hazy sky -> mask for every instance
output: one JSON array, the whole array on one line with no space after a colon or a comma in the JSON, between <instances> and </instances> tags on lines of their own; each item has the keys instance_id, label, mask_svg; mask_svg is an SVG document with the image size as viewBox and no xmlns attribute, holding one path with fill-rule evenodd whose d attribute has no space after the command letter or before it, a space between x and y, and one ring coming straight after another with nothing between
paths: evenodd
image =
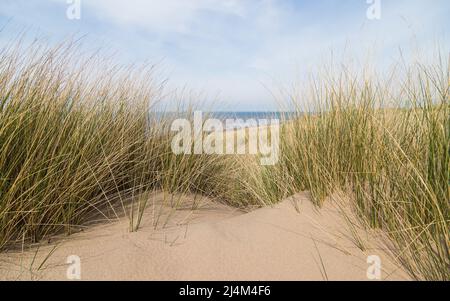
<instances>
[{"instance_id":1,"label":"hazy sky","mask_svg":"<svg viewBox=\"0 0 450 301\"><path fill-rule=\"evenodd\" d=\"M231 110L274 110L272 97L267 89L280 83L288 84L330 56L331 51L338 57L346 50L358 56L373 51L380 62L387 62L394 58L400 47L408 49L417 44L425 51L431 51L438 41L447 53L450 48L450 1L444 0L224 0L81 0L81 19L71 19L67 18L67 10L74 0L0 0L0 27L7 26L0 33L0 46L22 30L27 30L31 34L57 41L70 34L87 35L86 41L91 46L101 46L118 52L118 57L125 62L153 61L160 62L164 75L169 77L171 86L182 86L203 91L212 98L218 95L221 102L220 109ZM380 2L380 19L368 19L367 11L373 1Z\"/></svg>"}]
</instances>

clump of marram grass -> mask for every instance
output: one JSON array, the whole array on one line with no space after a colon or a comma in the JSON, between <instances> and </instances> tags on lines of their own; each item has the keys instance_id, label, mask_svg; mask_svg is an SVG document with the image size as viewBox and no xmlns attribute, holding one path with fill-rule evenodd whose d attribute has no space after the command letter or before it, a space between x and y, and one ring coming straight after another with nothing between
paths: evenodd
<instances>
[{"instance_id":1,"label":"clump of marram grass","mask_svg":"<svg viewBox=\"0 0 450 301\"><path fill-rule=\"evenodd\" d=\"M69 235L77 225L81 225L89 219L107 219L125 214L135 218L134 213L127 210L128 200L158 188L175 193L192 192L210 194L218 191L215 187L223 186L221 175L228 172L227 158L200 155L194 156L174 155L170 148L171 140L170 117L162 117L153 109L160 98L161 86L154 83L153 67L131 68L119 66L95 56L83 58L78 43L64 43L57 47L47 47L37 43L25 47L19 44L13 47L3 49L0 53L0 248L17 241L36 241L63 231ZM145 202L138 201L138 211L142 212ZM132 223L134 231L140 225Z\"/></svg>"},{"instance_id":2,"label":"clump of marram grass","mask_svg":"<svg viewBox=\"0 0 450 301\"><path fill-rule=\"evenodd\" d=\"M321 205L326 197L339 190L347 191L354 201L356 209L362 219L372 227L381 228L389 234L395 246L395 255L404 265L413 278L450 280L449 226L450 218L450 192L449 187L450 165L450 107L449 100L450 66L448 60L441 60L435 65L414 65L401 74L392 74L384 78L361 76L344 71L336 77L320 76L312 82L309 94L303 100L299 94L291 96L299 114L298 118L285 124L281 136L280 164L268 169L268 178L280 184L267 186L275 199L282 198L303 190L310 190L315 203ZM299 104L306 99L310 100L312 105L303 107ZM301 116L302 112L311 112Z\"/></svg>"},{"instance_id":3,"label":"clump of marram grass","mask_svg":"<svg viewBox=\"0 0 450 301\"><path fill-rule=\"evenodd\" d=\"M74 55L75 45L63 45L54 49L35 44L25 52L19 44L16 49L3 49L0 60L0 245L19 239L28 239L35 241L64 229L69 234L73 225L81 224L86 211L95 210L101 212L108 203L108 197L131 188L139 166L135 163L155 155L150 147L154 140L145 138L159 135L153 127L148 127L147 112L157 96L153 87L142 83L151 78L148 73L141 74L128 72L116 66L108 67L102 75L92 68L92 64L103 64L96 58L80 59Z\"/></svg>"}]
</instances>

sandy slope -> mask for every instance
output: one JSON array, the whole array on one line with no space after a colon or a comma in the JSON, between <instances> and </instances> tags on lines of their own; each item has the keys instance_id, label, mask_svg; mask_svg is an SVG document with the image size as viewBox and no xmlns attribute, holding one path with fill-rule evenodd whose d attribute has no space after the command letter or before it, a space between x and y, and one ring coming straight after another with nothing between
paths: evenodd
<instances>
[{"instance_id":1,"label":"sandy slope","mask_svg":"<svg viewBox=\"0 0 450 301\"><path fill-rule=\"evenodd\" d=\"M321 280L327 278L331 280L366 280L367 255L379 255L382 259L382 278L393 279L408 279L404 272L394 266L380 249L373 248L380 241L365 234L363 239L371 241L372 249L363 252L355 246L353 236L342 216L332 204L318 211L308 199L308 194L302 193L271 208L263 208L247 213L206 200L202 201L199 209L191 211L191 198L185 198L181 210L174 211L165 206L160 207L162 194L153 196L152 205L147 209L140 231L129 233L129 221L125 219L104 225L95 226L64 241L60 241L53 255L38 269L46 256L52 250L53 245L23 252L0 255L0 279L66 279L66 257L73 254L81 257L81 276L83 280L277 280Z\"/></svg>"}]
</instances>

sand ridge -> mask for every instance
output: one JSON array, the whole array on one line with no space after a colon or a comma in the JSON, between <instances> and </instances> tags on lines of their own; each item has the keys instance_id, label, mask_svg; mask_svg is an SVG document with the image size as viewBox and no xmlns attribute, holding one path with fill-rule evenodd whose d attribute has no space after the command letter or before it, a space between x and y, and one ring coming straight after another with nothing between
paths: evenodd
<instances>
[{"instance_id":1,"label":"sand ridge","mask_svg":"<svg viewBox=\"0 0 450 301\"><path fill-rule=\"evenodd\" d=\"M329 202L320 210L312 204L307 193L301 193L272 207L261 208L248 213L206 199L195 208L187 205L175 210L156 202L146 210L141 227L137 232L130 232L129 220L125 218L107 224L94 226L83 232L71 236L58 244L56 248L51 244L36 249L0 254L0 280L66 280L67 265L67 256L76 255L81 259L81 280L367 280L367 255L378 255L382 261L382 280L407 280L409 276L381 249L382 243L364 230L361 235L368 245L364 252L355 245L354 235L337 207ZM46 260L47 255L53 251L52 255ZM186 203L193 198L187 196Z\"/></svg>"}]
</instances>

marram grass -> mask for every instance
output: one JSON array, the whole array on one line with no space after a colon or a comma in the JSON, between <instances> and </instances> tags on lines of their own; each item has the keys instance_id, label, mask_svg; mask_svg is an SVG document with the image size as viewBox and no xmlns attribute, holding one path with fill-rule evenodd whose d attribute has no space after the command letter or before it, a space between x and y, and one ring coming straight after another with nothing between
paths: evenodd
<instances>
[{"instance_id":1,"label":"marram grass","mask_svg":"<svg viewBox=\"0 0 450 301\"><path fill-rule=\"evenodd\" d=\"M278 192L285 197L302 190L311 191L314 202L320 206L327 197L338 191L345 191L353 202L356 210L367 226L384 230L390 237L394 245L394 255L401 261L414 279L450 280L449 226L450 218L450 75L449 61L440 59L436 64L424 65L416 63L401 73L370 77L353 75L345 71L334 77L320 77L311 83L312 91L305 96L312 100L312 104L298 110L314 112L285 124L282 135L280 163L272 168L269 178L283 184L271 187L276 190L273 201L277 199ZM291 98L298 104L302 95L294 94Z\"/></svg>"},{"instance_id":2,"label":"marram grass","mask_svg":"<svg viewBox=\"0 0 450 301\"><path fill-rule=\"evenodd\" d=\"M74 227L92 219L108 219L130 214L127 210L130 197L158 189L174 192L208 193L218 187L224 172L219 168L227 162L228 158L205 156L175 156L171 150L170 120L158 118L153 109L160 97L160 87L153 83L152 68L131 69L115 65L96 56L81 59L75 43L49 49L37 44L25 50L21 45L3 50L0 54L0 247L19 241L37 241L62 231L70 235Z\"/></svg>"}]
</instances>

